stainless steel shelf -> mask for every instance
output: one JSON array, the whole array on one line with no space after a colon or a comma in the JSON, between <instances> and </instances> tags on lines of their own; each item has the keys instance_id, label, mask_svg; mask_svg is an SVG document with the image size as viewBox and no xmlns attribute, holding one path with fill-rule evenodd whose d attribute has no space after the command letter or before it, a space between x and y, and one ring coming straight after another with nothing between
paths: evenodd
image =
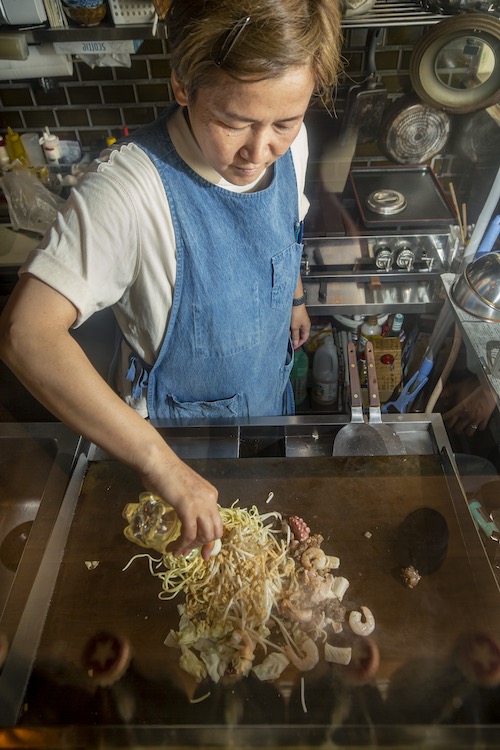
<instances>
[{"instance_id":1,"label":"stainless steel shelf","mask_svg":"<svg viewBox=\"0 0 500 750\"><path fill-rule=\"evenodd\" d=\"M29 43L49 43L63 41L72 41L138 39L166 38L166 28L164 23L160 21L154 36L152 24L128 24L117 26L104 22L97 26L91 27L84 27L72 26L62 29L53 29L45 27L33 28L25 31ZM370 12L353 18L344 18L342 24L343 28L434 25L442 20L447 16L425 10L418 0L378 0ZM22 29L9 27L1 27L3 31L22 31Z\"/></svg>"},{"instance_id":2,"label":"stainless steel shelf","mask_svg":"<svg viewBox=\"0 0 500 750\"><path fill-rule=\"evenodd\" d=\"M28 43L45 43L79 41L105 41L116 40L165 38L165 26L162 22L158 24L156 35L153 35L153 24L148 24L115 26L105 23L92 27L81 27L73 26L61 29L55 29L44 27L39 27L26 31Z\"/></svg>"},{"instance_id":3,"label":"stainless steel shelf","mask_svg":"<svg viewBox=\"0 0 500 750\"><path fill-rule=\"evenodd\" d=\"M430 12L424 9L420 3L416 0L378 0L373 8L370 12L358 17L344 19L342 25L345 28L368 27L411 26L432 25L438 23L446 17L442 14Z\"/></svg>"}]
</instances>

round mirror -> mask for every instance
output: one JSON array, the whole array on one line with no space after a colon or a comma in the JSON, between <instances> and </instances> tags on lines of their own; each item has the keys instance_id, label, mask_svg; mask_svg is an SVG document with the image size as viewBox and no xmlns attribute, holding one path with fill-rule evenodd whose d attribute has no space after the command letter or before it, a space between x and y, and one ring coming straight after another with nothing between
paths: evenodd
<instances>
[{"instance_id":1,"label":"round mirror","mask_svg":"<svg viewBox=\"0 0 500 750\"><path fill-rule=\"evenodd\" d=\"M414 89L418 96L427 103L454 113L465 113L488 107L500 100L500 22L497 18L484 14L465 14L442 21L424 35L414 49L410 62L410 75Z\"/></svg>"},{"instance_id":2,"label":"round mirror","mask_svg":"<svg viewBox=\"0 0 500 750\"><path fill-rule=\"evenodd\" d=\"M475 88L486 82L494 74L495 64L495 53L491 46L484 40L478 37L472 36L458 38L444 45L437 55L435 65L435 72L437 77L442 84L458 91L471 88Z\"/></svg>"}]
</instances>

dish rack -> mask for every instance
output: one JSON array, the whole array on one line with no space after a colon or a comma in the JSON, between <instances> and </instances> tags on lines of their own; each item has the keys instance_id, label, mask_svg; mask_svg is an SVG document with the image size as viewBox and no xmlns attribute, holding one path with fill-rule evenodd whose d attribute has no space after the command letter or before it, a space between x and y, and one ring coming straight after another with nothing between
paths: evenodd
<instances>
[{"instance_id":1,"label":"dish rack","mask_svg":"<svg viewBox=\"0 0 500 750\"><path fill-rule=\"evenodd\" d=\"M108 0L109 6L113 21L116 26L134 24L145 24L154 22L155 11L155 7L153 3L148 0Z\"/></svg>"}]
</instances>

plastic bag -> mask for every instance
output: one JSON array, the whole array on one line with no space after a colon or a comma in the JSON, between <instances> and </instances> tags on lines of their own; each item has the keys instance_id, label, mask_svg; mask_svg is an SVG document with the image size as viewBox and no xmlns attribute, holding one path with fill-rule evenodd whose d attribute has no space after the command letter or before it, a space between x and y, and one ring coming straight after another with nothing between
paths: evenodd
<instances>
[{"instance_id":1,"label":"plastic bag","mask_svg":"<svg viewBox=\"0 0 500 750\"><path fill-rule=\"evenodd\" d=\"M33 172L27 169L15 169L4 174L1 182L1 186L7 200L10 220L13 229L17 230L21 229L37 233L44 234L55 218L58 210L64 203L63 199L49 191L40 181Z\"/></svg>"}]
</instances>

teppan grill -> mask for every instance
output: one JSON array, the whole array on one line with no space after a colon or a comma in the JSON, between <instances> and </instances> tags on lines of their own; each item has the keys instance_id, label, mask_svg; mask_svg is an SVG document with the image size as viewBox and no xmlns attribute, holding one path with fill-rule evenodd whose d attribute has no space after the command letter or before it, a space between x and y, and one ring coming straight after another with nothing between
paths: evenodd
<instances>
[{"instance_id":1,"label":"teppan grill","mask_svg":"<svg viewBox=\"0 0 500 750\"><path fill-rule=\"evenodd\" d=\"M369 606L375 619L375 629L358 652L357 670L321 660L307 673L290 667L274 682L260 682L253 673L239 680L196 680L179 667L180 650L164 645L169 631L178 629L182 594L171 602L158 599L161 583L138 547L125 538L122 511L143 489L138 476L91 445L80 454L52 527L47 530L45 553L35 570L30 569L31 545L41 545L41 536L28 542L16 576L25 582L33 575L30 593L23 607L19 606L15 579L0 623L11 644L0 678L2 747L309 747L319 745L374 747L417 745L447 747L468 746L497 747L500 740L500 654L497 649L500 595L490 560L489 541L478 534L457 474L440 416L405 415L394 424L406 447L406 455L332 457L333 441L343 422L335 419L286 418L237 424L183 427L157 425L176 452L219 488L220 505L256 506L260 512L303 516L312 531L322 535L324 552L340 557L339 573L350 582L343 601L348 609ZM109 632L130 645L132 661L119 680L96 689L82 657L90 640ZM446 538L421 537L422 578L413 589L401 577L401 540L408 530L408 519L423 511L440 517ZM347 622L342 632L329 634L328 641L354 645ZM424 566L435 550L439 547L438 565Z\"/></svg>"}]
</instances>

